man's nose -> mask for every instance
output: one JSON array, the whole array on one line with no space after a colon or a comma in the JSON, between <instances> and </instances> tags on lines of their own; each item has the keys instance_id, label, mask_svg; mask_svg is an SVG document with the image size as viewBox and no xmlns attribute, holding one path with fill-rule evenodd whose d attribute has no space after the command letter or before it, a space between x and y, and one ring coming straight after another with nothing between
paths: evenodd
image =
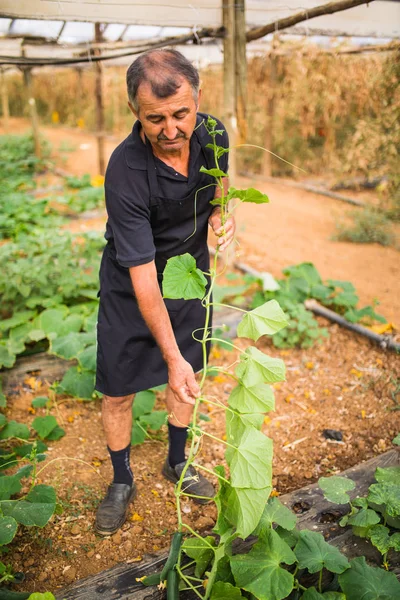
<instances>
[{"instance_id":1,"label":"man's nose","mask_svg":"<svg viewBox=\"0 0 400 600\"><path fill-rule=\"evenodd\" d=\"M178 134L178 130L175 123L171 120L166 122L163 131L164 135L170 140L174 140Z\"/></svg>"}]
</instances>

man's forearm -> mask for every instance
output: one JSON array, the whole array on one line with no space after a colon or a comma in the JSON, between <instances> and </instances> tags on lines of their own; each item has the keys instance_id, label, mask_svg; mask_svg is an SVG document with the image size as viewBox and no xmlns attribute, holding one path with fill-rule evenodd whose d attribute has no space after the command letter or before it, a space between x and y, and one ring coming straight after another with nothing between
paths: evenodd
<instances>
[{"instance_id":1,"label":"man's forearm","mask_svg":"<svg viewBox=\"0 0 400 600\"><path fill-rule=\"evenodd\" d=\"M167 310L161 294L157 278L156 269L154 263L148 264L130 268L130 273L133 287L140 311L148 327L155 339L159 347L165 361L169 365L178 360L181 356L175 337Z\"/></svg>"}]
</instances>

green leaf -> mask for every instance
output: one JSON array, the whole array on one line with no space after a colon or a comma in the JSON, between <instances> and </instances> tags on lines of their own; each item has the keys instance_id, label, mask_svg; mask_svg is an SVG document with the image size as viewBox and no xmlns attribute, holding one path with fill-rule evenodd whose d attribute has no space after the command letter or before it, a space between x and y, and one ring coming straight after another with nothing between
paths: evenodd
<instances>
[{"instance_id":1,"label":"green leaf","mask_svg":"<svg viewBox=\"0 0 400 600\"><path fill-rule=\"evenodd\" d=\"M241 413L253 413L257 412L264 413L275 409L275 405L274 392L270 386L263 383L259 383L251 387L247 387L240 382L232 391L227 402L231 408Z\"/></svg>"},{"instance_id":2,"label":"green leaf","mask_svg":"<svg viewBox=\"0 0 400 600\"><path fill-rule=\"evenodd\" d=\"M373 484L370 486L367 498L368 502L379 506L384 505L385 512L392 517L396 517L400 516L400 486L385 482L387 483L381 483Z\"/></svg>"},{"instance_id":3,"label":"green leaf","mask_svg":"<svg viewBox=\"0 0 400 600\"><path fill-rule=\"evenodd\" d=\"M266 355L255 347L249 347L241 356L240 362L235 371L237 376L245 387L250 388L260 383L273 383L285 380L285 367L284 362L280 359L272 358Z\"/></svg>"},{"instance_id":4,"label":"green leaf","mask_svg":"<svg viewBox=\"0 0 400 600\"><path fill-rule=\"evenodd\" d=\"M213 586L211 596L211 600L239 600L243 597L239 588L235 587L229 583L221 581L217 581Z\"/></svg>"},{"instance_id":5,"label":"green leaf","mask_svg":"<svg viewBox=\"0 0 400 600\"><path fill-rule=\"evenodd\" d=\"M400 486L400 466L393 466L391 467L382 468L378 467L376 470L374 475L377 482L382 483L386 482L394 484Z\"/></svg>"},{"instance_id":6,"label":"green leaf","mask_svg":"<svg viewBox=\"0 0 400 600\"><path fill-rule=\"evenodd\" d=\"M294 580L293 575L281 567L281 563L291 565L296 561L296 557L289 546L271 529L264 539L256 543L248 554L241 554L231 557L231 567L237 586L253 594L259 600L281 600L287 597L293 589Z\"/></svg>"},{"instance_id":7,"label":"green leaf","mask_svg":"<svg viewBox=\"0 0 400 600\"><path fill-rule=\"evenodd\" d=\"M57 334L62 333L64 327L63 323L66 317L68 310L65 306L63 310L55 309L47 309L40 314L36 321L36 328L44 331L47 335L51 333L55 333Z\"/></svg>"},{"instance_id":8,"label":"green leaf","mask_svg":"<svg viewBox=\"0 0 400 600\"><path fill-rule=\"evenodd\" d=\"M90 371L96 371L97 355L97 345L91 345L77 355L78 362L83 369Z\"/></svg>"},{"instance_id":9,"label":"green leaf","mask_svg":"<svg viewBox=\"0 0 400 600\"><path fill-rule=\"evenodd\" d=\"M370 567L366 562L364 557L358 557L350 561L351 568L339 576L339 582L347 600L393 600L400 597L400 585L394 573L388 572L382 569Z\"/></svg>"},{"instance_id":10,"label":"green leaf","mask_svg":"<svg viewBox=\"0 0 400 600\"><path fill-rule=\"evenodd\" d=\"M35 311L29 311L25 311L15 312L11 318L2 320L0 322L0 331L6 331L14 328L20 325L25 323L34 317L36 313Z\"/></svg>"},{"instance_id":11,"label":"green leaf","mask_svg":"<svg viewBox=\"0 0 400 600\"><path fill-rule=\"evenodd\" d=\"M284 328L288 323L287 318L276 300L270 300L261 306L245 314L242 320L237 327L237 333L238 337L250 338L256 342L262 335L272 335Z\"/></svg>"},{"instance_id":12,"label":"green leaf","mask_svg":"<svg viewBox=\"0 0 400 600\"><path fill-rule=\"evenodd\" d=\"M12 541L18 529L18 525L16 521L13 517L5 516L0 516L0 546L8 544Z\"/></svg>"},{"instance_id":13,"label":"green leaf","mask_svg":"<svg viewBox=\"0 0 400 600\"><path fill-rule=\"evenodd\" d=\"M290 530L290 531L285 529L280 526L277 526L275 530L278 535L293 549L298 541L299 539L300 532L296 529Z\"/></svg>"},{"instance_id":14,"label":"green leaf","mask_svg":"<svg viewBox=\"0 0 400 600\"><path fill-rule=\"evenodd\" d=\"M186 300L198 298L201 299L205 296L207 280L201 270L196 267L196 261L194 257L187 253L180 256L176 256L169 259L163 273L163 298L178 299L182 298Z\"/></svg>"},{"instance_id":15,"label":"green leaf","mask_svg":"<svg viewBox=\"0 0 400 600\"><path fill-rule=\"evenodd\" d=\"M392 441L392 443L396 445L400 445L400 432Z\"/></svg>"},{"instance_id":16,"label":"green leaf","mask_svg":"<svg viewBox=\"0 0 400 600\"><path fill-rule=\"evenodd\" d=\"M339 550L325 541L323 536L319 533L307 530L300 531L300 538L295 547L294 551L296 555L300 568L306 568L311 573L319 572L322 568L326 568L334 573L342 573L349 568L349 564L345 556L341 554Z\"/></svg>"},{"instance_id":17,"label":"green leaf","mask_svg":"<svg viewBox=\"0 0 400 600\"><path fill-rule=\"evenodd\" d=\"M363 509L358 511L354 514L350 516L348 520L348 524L353 525L359 527L368 527L376 524L380 522L380 517L374 510L361 508Z\"/></svg>"},{"instance_id":18,"label":"green leaf","mask_svg":"<svg viewBox=\"0 0 400 600\"><path fill-rule=\"evenodd\" d=\"M328 478L322 477L318 480L318 484L324 494L324 497L329 501L338 504L346 504L350 501L350 497L346 492L355 488L355 483L350 479L339 476L333 476Z\"/></svg>"},{"instance_id":19,"label":"green leaf","mask_svg":"<svg viewBox=\"0 0 400 600\"><path fill-rule=\"evenodd\" d=\"M135 422L132 426L131 437L131 444L134 445L139 445L143 443L146 437L146 433L144 429L138 425L139 424Z\"/></svg>"},{"instance_id":20,"label":"green leaf","mask_svg":"<svg viewBox=\"0 0 400 600\"><path fill-rule=\"evenodd\" d=\"M195 577L201 578L214 556L214 550L212 549L216 544L214 537L208 536L202 539L192 537L187 539L186 539L182 545L182 549L188 556L194 560L196 564L195 571Z\"/></svg>"},{"instance_id":21,"label":"green leaf","mask_svg":"<svg viewBox=\"0 0 400 600\"><path fill-rule=\"evenodd\" d=\"M260 521L254 533L261 538L264 532L272 528L272 524L274 523L287 530L293 530L296 526L297 519L295 514L289 509L281 503L279 499L275 497L270 497L265 507Z\"/></svg>"},{"instance_id":22,"label":"green leaf","mask_svg":"<svg viewBox=\"0 0 400 600\"><path fill-rule=\"evenodd\" d=\"M244 190L240 190L233 187L228 188L228 200L235 199L235 198L240 199L241 202L246 202L260 204L265 203L269 203L269 199L267 195L254 188L249 188Z\"/></svg>"},{"instance_id":23,"label":"green leaf","mask_svg":"<svg viewBox=\"0 0 400 600\"><path fill-rule=\"evenodd\" d=\"M0 479L0 500L6 500L10 499L12 495L19 493L21 489L21 484L19 478L15 475L3 475Z\"/></svg>"},{"instance_id":24,"label":"green leaf","mask_svg":"<svg viewBox=\"0 0 400 600\"><path fill-rule=\"evenodd\" d=\"M146 414L140 417L140 424L145 427L153 431L158 431L163 425L167 423L168 412L164 410L160 411L152 411L150 414Z\"/></svg>"},{"instance_id":25,"label":"green leaf","mask_svg":"<svg viewBox=\"0 0 400 600\"><path fill-rule=\"evenodd\" d=\"M0 432L0 440L12 438L16 438L29 439L29 427L25 424L19 423L11 419Z\"/></svg>"},{"instance_id":26,"label":"green leaf","mask_svg":"<svg viewBox=\"0 0 400 600\"><path fill-rule=\"evenodd\" d=\"M271 470L272 456L272 440L267 437L259 431L253 429L246 432L240 442L239 446L234 448L228 447L225 454L228 463L230 467L231 479L231 485L236 488L244 488L263 489L271 485L272 474Z\"/></svg>"},{"instance_id":27,"label":"green leaf","mask_svg":"<svg viewBox=\"0 0 400 600\"><path fill-rule=\"evenodd\" d=\"M58 425L47 435L46 440L49 441L56 441L63 437L65 434L65 430L59 426Z\"/></svg>"},{"instance_id":28,"label":"green leaf","mask_svg":"<svg viewBox=\"0 0 400 600\"><path fill-rule=\"evenodd\" d=\"M41 416L36 417L32 423L32 428L36 431L38 435L42 440L48 437L48 436L53 430L57 425L57 421L55 417L51 415Z\"/></svg>"},{"instance_id":29,"label":"green leaf","mask_svg":"<svg viewBox=\"0 0 400 600\"><path fill-rule=\"evenodd\" d=\"M42 593L38 592L35 592L30 595L27 600L56 600L54 596L51 592L46 592Z\"/></svg>"},{"instance_id":30,"label":"green leaf","mask_svg":"<svg viewBox=\"0 0 400 600\"><path fill-rule=\"evenodd\" d=\"M328 592L321 594L317 591L315 587L312 587L307 589L302 596L300 600L346 600L345 595L339 592Z\"/></svg>"},{"instance_id":31,"label":"green leaf","mask_svg":"<svg viewBox=\"0 0 400 600\"><path fill-rule=\"evenodd\" d=\"M44 527L48 522L54 512L56 503L56 495L53 487L41 484L32 488L24 500L19 500L18 502L6 501L2 503L2 508L4 515L13 517L17 522L27 526L33 526Z\"/></svg>"},{"instance_id":32,"label":"green leaf","mask_svg":"<svg viewBox=\"0 0 400 600\"><path fill-rule=\"evenodd\" d=\"M59 386L65 393L81 399L92 399L94 390L95 378L94 373L89 371L82 371L77 367L71 367L65 374Z\"/></svg>"},{"instance_id":33,"label":"green leaf","mask_svg":"<svg viewBox=\"0 0 400 600\"><path fill-rule=\"evenodd\" d=\"M47 407L45 406L49 403L49 399L48 397L40 396L39 397L35 397L32 401L32 406L35 408L40 408Z\"/></svg>"},{"instance_id":34,"label":"green leaf","mask_svg":"<svg viewBox=\"0 0 400 600\"><path fill-rule=\"evenodd\" d=\"M7 423L7 419L5 415L2 413L0 413L0 427L2 427Z\"/></svg>"},{"instance_id":35,"label":"green leaf","mask_svg":"<svg viewBox=\"0 0 400 600\"><path fill-rule=\"evenodd\" d=\"M226 410L226 428L227 442L236 446L240 444L241 439L247 430L253 428L260 431L264 420L264 415L259 413L236 414L231 412L230 410Z\"/></svg>"},{"instance_id":36,"label":"green leaf","mask_svg":"<svg viewBox=\"0 0 400 600\"><path fill-rule=\"evenodd\" d=\"M390 542L389 529L382 525L377 524L370 528L367 535L373 545L378 549L381 554L387 553L391 546Z\"/></svg>"},{"instance_id":37,"label":"green leaf","mask_svg":"<svg viewBox=\"0 0 400 600\"><path fill-rule=\"evenodd\" d=\"M215 178L222 177L228 177L228 174L218 168L214 168L208 169L203 166L198 170L202 173L203 173L207 174Z\"/></svg>"},{"instance_id":38,"label":"green leaf","mask_svg":"<svg viewBox=\"0 0 400 600\"><path fill-rule=\"evenodd\" d=\"M247 538L254 530L257 526L260 519L266 503L273 487L269 486L263 489L231 488L226 495L226 502L223 503L224 515L232 525L234 525L239 536L243 539Z\"/></svg>"},{"instance_id":39,"label":"green leaf","mask_svg":"<svg viewBox=\"0 0 400 600\"><path fill-rule=\"evenodd\" d=\"M76 358L78 353L82 352L85 347L85 343L80 333L72 332L64 336L57 337L51 340L50 347L50 353L62 358L69 360Z\"/></svg>"},{"instance_id":40,"label":"green leaf","mask_svg":"<svg viewBox=\"0 0 400 600\"><path fill-rule=\"evenodd\" d=\"M10 348L4 342L0 342L0 368L4 367L7 368L11 368L14 366L16 358L16 354L10 350Z\"/></svg>"},{"instance_id":41,"label":"green leaf","mask_svg":"<svg viewBox=\"0 0 400 600\"><path fill-rule=\"evenodd\" d=\"M16 455L22 458L27 456L30 455L34 447L36 447L36 452L41 453L47 450L47 445L43 442L40 440L38 440L33 443L25 444L24 444L15 448L14 450Z\"/></svg>"},{"instance_id":42,"label":"green leaf","mask_svg":"<svg viewBox=\"0 0 400 600\"><path fill-rule=\"evenodd\" d=\"M133 415L134 419L137 419L143 415L150 413L153 409L156 401L156 396L154 392L147 390L148 391L143 391L136 394L134 399L133 406Z\"/></svg>"}]
</instances>

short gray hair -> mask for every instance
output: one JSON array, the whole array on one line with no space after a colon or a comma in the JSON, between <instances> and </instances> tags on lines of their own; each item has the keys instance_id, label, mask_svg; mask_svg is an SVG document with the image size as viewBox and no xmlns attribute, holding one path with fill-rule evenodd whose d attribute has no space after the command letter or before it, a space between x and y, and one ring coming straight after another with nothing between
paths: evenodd
<instances>
[{"instance_id":1,"label":"short gray hair","mask_svg":"<svg viewBox=\"0 0 400 600\"><path fill-rule=\"evenodd\" d=\"M141 55L132 63L128 69L126 77L128 97L131 104L136 111L138 111L137 94L140 84L146 82L150 84L152 92L157 98L165 98L175 94L182 84L182 79L186 79L192 88L194 100L197 104L200 81L197 69L178 51L174 49L155 49L147 52Z\"/></svg>"}]
</instances>

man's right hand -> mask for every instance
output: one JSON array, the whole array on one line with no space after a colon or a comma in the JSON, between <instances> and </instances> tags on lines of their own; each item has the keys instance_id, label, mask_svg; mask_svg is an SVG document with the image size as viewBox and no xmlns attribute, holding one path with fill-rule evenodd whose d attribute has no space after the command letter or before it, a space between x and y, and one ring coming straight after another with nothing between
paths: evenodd
<instances>
[{"instance_id":1,"label":"man's right hand","mask_svg":"<svg viewBox=\"0 0 400 600\"><path fill-rule=\"evenodd\" d=\"M194 405L196 398L200 396L201 391L195 377L193 369L189 363L182 357L169 363L168 364L169 379L168 383L171 390L179 401L186 404Z\"/></svg>"}]
</instances>

